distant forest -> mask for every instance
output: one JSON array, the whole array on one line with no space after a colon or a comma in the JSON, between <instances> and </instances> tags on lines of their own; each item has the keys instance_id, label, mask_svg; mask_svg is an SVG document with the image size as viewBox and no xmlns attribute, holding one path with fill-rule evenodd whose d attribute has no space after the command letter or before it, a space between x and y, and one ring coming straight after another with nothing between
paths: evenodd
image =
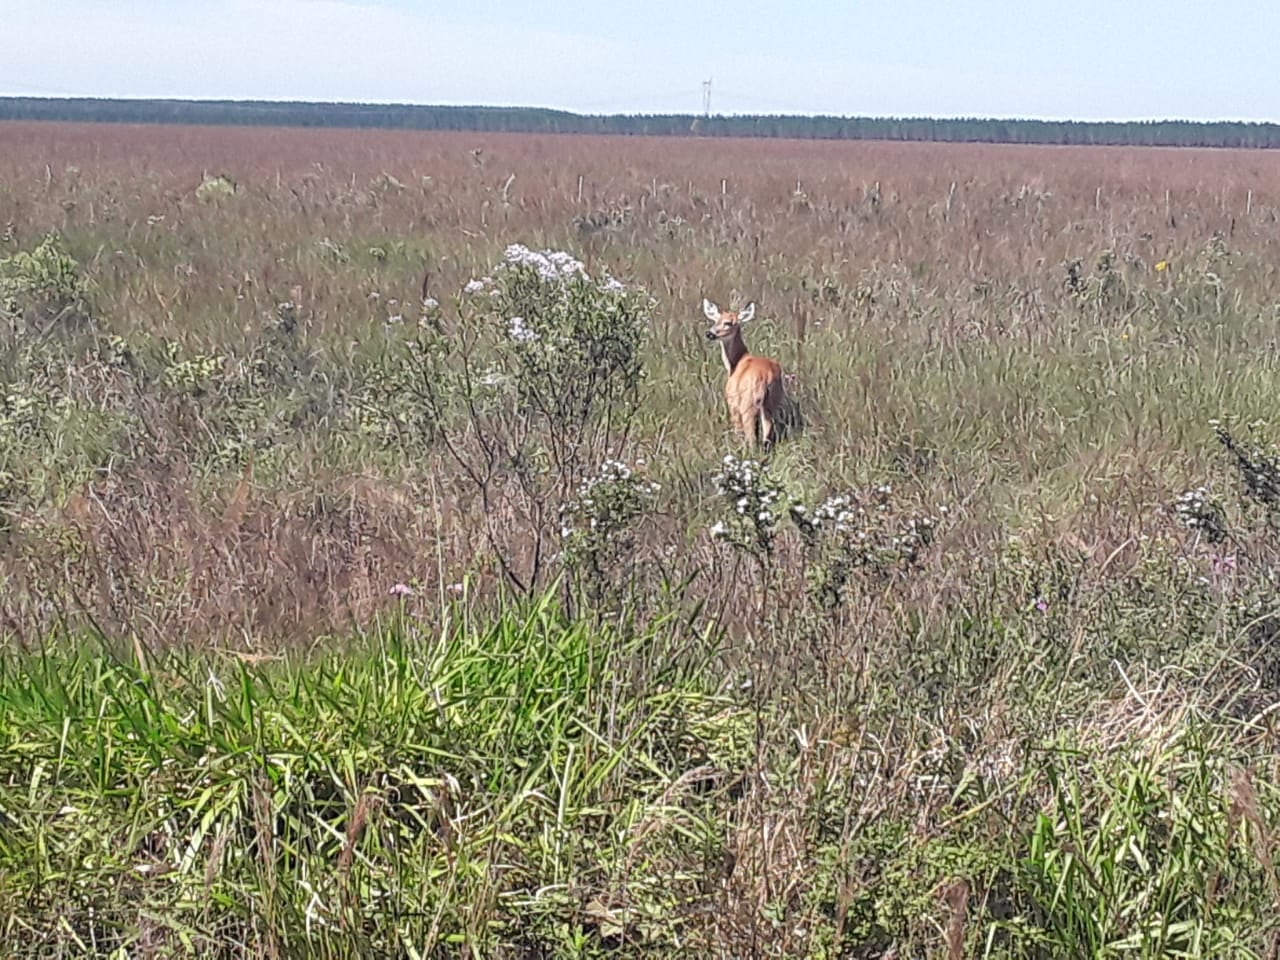
<instances>
[{"instance_id":1,"label":"distant forest","mask_svg":"<svg viewBox=\"0 0 1280 960\"><path fill-rule=\"evenodd\" d=\"M763 115L697 116L688 114L590 115L542 108L251 101L215 101L17 97L0 97L0 120L20 120L217 125L251 125L543 133L956 142L980 142L1075 145L1179 146L1268 148L1280 146L1280 123L1204 122L1177 120L1104 122L966 118L955 119Z\"/></svg>"}]
</instances>

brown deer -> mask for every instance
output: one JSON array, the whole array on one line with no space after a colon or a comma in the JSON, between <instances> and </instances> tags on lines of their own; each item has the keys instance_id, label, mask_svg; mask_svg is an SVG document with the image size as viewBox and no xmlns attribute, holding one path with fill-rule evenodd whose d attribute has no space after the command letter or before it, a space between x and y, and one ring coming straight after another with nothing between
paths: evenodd
<instances>
[{"instance_id":1,"label":"brown deer","mask_svg":"<svg viewBox=\"0 0 1280 960\"><path fill-rule=\"evenodd\" d=\"M721 311L716 304L704 298L703 307L705 315L713 324L706 332L706 339L720 342L728 376L725 388L725 396L734 428L744 436L750 449L755 447L758 425L760 442L767 448L774 442L777 417L784 401L783 377L780 365L772 359L749 354L742 333L741 325L752 320L755 312L754 301L738 312Z\"/></svg>"}]
</instances>

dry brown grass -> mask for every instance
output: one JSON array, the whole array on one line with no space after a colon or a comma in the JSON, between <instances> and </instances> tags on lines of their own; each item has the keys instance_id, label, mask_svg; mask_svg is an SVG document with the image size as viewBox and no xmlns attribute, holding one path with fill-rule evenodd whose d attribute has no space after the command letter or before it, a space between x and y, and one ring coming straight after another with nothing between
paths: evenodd
<instances>
[{"instance_id":1,"label":"dry brown grass","mask_svg":"<svg viewBox=\"0 0 1280 960\"><path fill-rule=\"evenodd\" d=\"M1139 537L1162 530L1161 502L1203 467L1203 420L1224 410L1252 416L1268 411L1276 364L1268 322L1275 302L1280 161L1266 152L578 137L8 124L0 128L0 193L12 246L28 245L51 228L62 232L100 288L100 322L114 333L173 339L190 351L236 355L284 299L298 302L305 356L340 393L393 315L413 315L423 280L442 297L485 270L509 241L569 249L650 290L658 299L645 408L634 445L673 492L653 547L684 552L683 574L719 568L693 523L705 515L705 473L731 442L718 402L719 361L700 339L699 297L760 302L751 342L796 376L810 426L774 465L803 490L892 478L922 500L955 506L942 555L992 554L1011 532L1082 546L1094 560L1123 563ZM159 408L149 436L130 436L110 465L29 510L4 552L7 624L17 632L45 621L51 591L117 625L139 619L154 631L281 638L349 628L378 609L389 583L414 576L449 584L483 568L475 510L444 461L387 458L345 438L339 416L322 410L318 430L285 437L242 485L243 456L214 470L191 462L202 414ZM1103 251L1113 251L1121 297L1080 306L1064 293L1065 263L1080 257L1086 277ZM1216 235L1234 254L1217 293L1205 289L1204 250ZM237 182L237 194L215 204L197 201L195 187L217 172ZM946 595L963 572L940 564L921 596ZM61 529L77 542L72 551L48 549ZM743 623L750 607L733 603L728 620Z\"/></svg>"}]
</instances>

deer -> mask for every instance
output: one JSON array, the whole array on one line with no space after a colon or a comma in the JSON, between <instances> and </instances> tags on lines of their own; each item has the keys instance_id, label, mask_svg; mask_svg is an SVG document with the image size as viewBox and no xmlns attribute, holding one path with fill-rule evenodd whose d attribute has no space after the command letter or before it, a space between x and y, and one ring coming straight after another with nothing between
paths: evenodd
<instances>
[{"instance_id":1,"label":"deer","mask_svg":"<svg viewBox=\"0 0 1280 960\"><path fill-rule=\"evenodd\" d=\"M784 400L783 377L781 366L770 358L750 354L743 338L742 326L755 316L755 303L750 301L740 312L722 311L713 301L703 298L703 311L713 325L705 332L707 340L720 342L727 375L725 396L734 428L744 436L750 449L755 448L758 426L760 441L767 450L775 440L776 420Z\"/></svg>"}]
</instances>

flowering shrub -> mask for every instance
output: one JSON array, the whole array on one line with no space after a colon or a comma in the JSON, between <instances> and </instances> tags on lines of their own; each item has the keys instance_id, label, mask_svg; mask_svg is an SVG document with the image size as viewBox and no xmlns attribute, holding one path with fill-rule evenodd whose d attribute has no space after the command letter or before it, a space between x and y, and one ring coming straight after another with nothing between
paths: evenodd
<instances>
[{"instance_id":1,"label":"flowering shrub","mask_svg":"<svg viewBox=\"0 0 1280 960\"><path fill-rule=\"evenodd\" d=\"M809 556L808 578L811 595L823 609L834 609L842 602L848 583L857 570L866 570L884 574L893 569L910 566L917 562L920 552L933 541L937 519L930 515L896 509L892 487L886 484L869 490L829 496L813 510L800 503L791 505L790 514ZM947 508L941 507L938 512L945 515Z\"/></svg>"},{"instance_id":2,"label":"flowering shrub","mask_svg":"<svg viewBox=\"0 0 1280 960\"><path fill-rule=\"evenodd\" d=\"M599 565L615 557L623 526L636 516L650 490L615 463L638 402L643 373L641 357L654 301L642 291L606 274L592 278L581 261L564 251L538 251L513 243L489 272L466 283L455 302L456 320L447 334L435 317L446 308L435 305L408 354L415 373L403 394L422 408L420 419L403 410L394 427L424 423L476 489L487 513L501 505L514 522L489 530L489 542L513 586L532 590L543 573L544 540L555 533L550 521L560 512L566 530L563 556L570 565L599 572ZM517 571L513 553L530 556L527 570Z\"/></svg>"},{"instance_id":3,"label":"flowering shrub","mask_svg":"<svg viewBox=\"0 0 1280 960\"><path fill-rule=\"evenodd\" d=\"M467 284L468 303L480 324L491 333L497 329L509 348L503 351L517 387L518 401L542 413L545 417L573 431L584 426L595 410L617 402L632 401L642 375L640 351L648 331L648 309L653 302L606 274L598 283L588 275L582 263L564 251L534 251L521 244L511 244L491 274ZM500 321L500 327L488 323L490 317Z\"/></svg>"},{"instance_id":4,"label":"flowering shrub","mask_svg":"<svg viewBox=\"0 0 1280 960\"><path fill-rule=\"evenodd\" d=\"M636 522L653 511L660 488L658 484L647 480L635 469L620 461L611 459L605 461L594 475L589 476L580 483L576 496L561 507L562 560L568 569L581 577L596 601L602 600L610 585L609 571L621 561L631 556L635 545L634 530Z\"/></svg>"},{"instance_id":5,"label":"flowering shrub","mask_svg":"<svg viewBox=\"0 0 1280 960\"><path fill-rule=\"evenodd\" d=\"M1210 496L1206 488L1202 486L1182 493L1174 502L1174 512L1180 522L1189 529L1203 533L1211 543L1219 543L1226 539L1227 533L1225 514L1221 504Z\"/></svg>"},{"instance_id":6,"label":"flowering shrub","mask_svg":"<svg viewBox=\"0 0 1280 960\"><path fill-rule=\"evenodd\" d=\"M758 461L738 459L729 454L713 478L717 493L731 509L709 529L713 538L762 560L774 555L783 518L788 518L799 536L810 599L827 612L838 607L855 572L862 570L883 574L915 564L922 550L932 542L938 521L933 515L897 508L889 485L827 497L814 508L793 499L784 514L780 507L787 499L783 486ZM945 506L937 512L946 515Z\"/></svg>"},{"instance_id":7,"label":"flowering shrub","mask_svg":"<svg viewBox=\"0 0 1280 960\"><path fill-rule=\"evenodd\" d=\"M712 537L755 555L766 556L773 552L784 493L782 485L770 475L760 462L753 460L740 460L732 455L725 455L721 470L712 478L718 495L733 507L725 520L718 521L710 529Z\"/></svg>"}]
</instances>

